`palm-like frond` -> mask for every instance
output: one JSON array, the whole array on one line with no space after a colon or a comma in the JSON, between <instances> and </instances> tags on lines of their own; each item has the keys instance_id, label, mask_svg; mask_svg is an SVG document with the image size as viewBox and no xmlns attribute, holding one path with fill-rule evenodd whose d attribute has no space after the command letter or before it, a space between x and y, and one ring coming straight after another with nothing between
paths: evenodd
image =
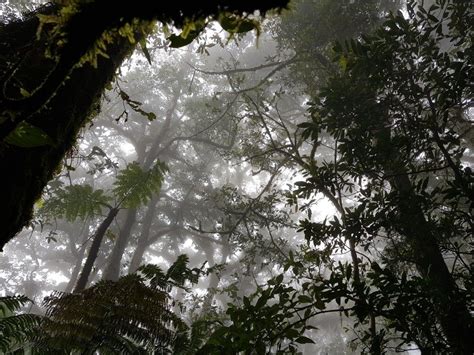
<instances>
[{"instance_id":1,"label":"palm-like frond","mask_svg":"<svg viewBox=\"0 0 474 355\"><path fill-rule=\"evenodd\" d=\"M64 188L58 189L55 195L46 201L41 209L40 213L51 216L63 217L72 222L77 219L81 219L83 220L101 213L104 206L108 206L109 197L105 195L103 190L99 189L95 190L89 185L71 185Z\"/></svg>"},{"instance_id":2,"label":"palm-like frond","mask_svg":"<svg viewBox=\"0 0 474 355\"><path fill-rule=\"evenodd\" d=\"M113 192L121 203L121 205L127 208L135 208L142 204L146 204L151 198L153 194L158 192L161 188L167 168L165 164L161 162L157 162L154 167L147 171L142 170L137 162L132 163L127 165L127 167L119 172L115 182Z\"/></svg>"},{"instance_id":3,"label":"palm-like frond","mask_svg":"<svg viewBox=\"0 0 474 355\"><path fill-rule=\"evenodd\" d=\"M14 350L30 339L31 339L41 321L42 317L32 314L15 314L16 311L32 301L25 296L20 296L14 296L0 297L0 352L6 353L6 352Z\"/></svg>"},{"instance_id":4,"label":"palm-like frond","mask_svg":"<svg viewBox=\"0 0 474 355\"><path fill-rule=\"evenodd\" d=\"M117 282L102 281L79 293L68 294L57 292L46 298L44 304L47 310L46 317L41 326L41 333L36 342L36 347L40 353L51 353L77 351L92 353L99 349L101 353L126 354L168 353L187 330L187 326L170 309L170 300L168 292L170 285L177 285L179 279L182 284L186 278L177 275L178 270L187 275L193 275L194 271L187 268L187 258L182 256L169 268L174 270L173 276L157 267L146 266L139 269L138 273L121 277Z\"/></svg>"}]
</instances>

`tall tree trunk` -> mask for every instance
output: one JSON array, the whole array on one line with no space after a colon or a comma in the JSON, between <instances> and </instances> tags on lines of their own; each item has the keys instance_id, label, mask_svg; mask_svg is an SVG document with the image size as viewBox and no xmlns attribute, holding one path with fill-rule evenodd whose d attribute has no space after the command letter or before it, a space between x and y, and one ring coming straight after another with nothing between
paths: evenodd
<instances>
[{"instance_id":1,"label":"tall tree trunk","mask_svg":"<svg viewBox=\"0 0 474 355\"><path fill-rule=\"evenodd\" d=\"M106 268L104 272L103 279L108 280L116 281L120 277L121 265L121 260L131 234L132 229L136 221L137 209L129 209L126 214L126 218L123 226L116 241L111 254L108 259L108 263Z\"/></svg>"},{"instance_id":2,"label":"tall tree trunk","mask_svg":"<svg viewBox=\"0 0 474 355\"><path fill-rule=\"evenodd\" d=\"M156 205L159 198L155 197L149 202L147 211L143 220L141 232L138 238L137 245L132 257L128 271L130 273L134 273L138 269L140 265L145 251L149 244L148 240L149 238L151 225L155 216L156 212Z\"/></svg>"},{"instance_id":3,"label":"tall tree trunk","mask_svg":"<svg viewBox=\"0 0 474 355\"><path fill-rule=\"evenodd\" d=\"M436 233L427 221L404 165L400 160L399 152L392 148L396 145L391 144L391 134L389 128L382 128L376 140L383 158L385 172L390 178L391 187L398 193L398 202L399 220L395 222L399 233L404 236L411 249L418 271L430 285L431 291L429 296L438 311L438 318L444 333L452 351L457 354L474 354L474 328L473 319L467 307L466 302L461 296L455 281L450 272L444 259L438 243Z\"/></svg>"},{"instance_id":4,"label":"tall tree trunk","mask_svg":"<svg viewBox=\"0 0 474 355\"><path fill-rule=\"evenodd\" d=\"M0 249L30 220L34 203L39 198L44 187L57 170L65 153L73 146L77 134L89 117L94 115L97 111L99 100L104 87L113 77L117 68L134 47L126 38L119 40L108 48L108 58L100 57L96 68L86 64L70 73L68 81L64 78L59 87L46 105L32 115L25 121L43 131L50 137L54 144L28 148L0 143L1 170L5 173L0 174L0 199L5 206L9 206L0 216ZM9 51L22 57L22 65L15 74L21 78L27 89L32 89L44 80L45 69L53 66L51 59L46 58L44 42L35 40L39 19L35 16L26 21L9 25L5 28L0 28L0 59ZM15 35L25 39L25 46L29 51L24 53L9 47L1 41L15 41ZM5 107L0 96L0 116ZM0 126L5 125L0 118ZM3 90L5 85L1 79Z\"/></svg>"},{"instance_id":5,"label":"tall tree trunk","mask_svg":"<svg viewBox=\"0 0 474 355\"><path fill-rule=\"evenodd\" d=\"M397 189L399 196L400 229L409 244L416 259L416 265L421 275L426 278L432 288L431 297L433 302L438 310L438 317L452 351L457 354L474 354L474 329L473 318L470 314L465 302L460 295L456 284L446 264L435 236L420 207L412 186L406 172L401 172L399 168L397 173L389 172L390 175L395 175L392 182L392 186Z\"/></svg>"},{"instance_id":6,"label":"tall tree trunk","mask_svg":"<svg viewBox=\"0 0 474 355\"><path fill-rule=\"evenodd\" d=\"M82 263L85 252L85 248L81 248L77 256L77 259L68 283L64 291L65 292L70 293L73 289L75 284L76 284L79 273L81 270Z\"/></svg>"},{"instance_id":7,"label":"tall tree trunk","mask_svg":"<svg viewBox=\"0 0 474 355\"><path fill-rule=\"evenodd\" d=\"M87 285L91 271L98 254L104 235L118 213L119 209L115 208L111 208L106 218L100 225L94 234L92 243L85 263L76 285L74 291L75 292L79 292L85 289Z\"/></svg>"},{"instance_id":8,"label":"tall tree trunk","mask_svg":"<svg viewBox=\"0 0 474 355\"><path fill-rule=\"evenodd\" d=\"M219 284L220 278L216 273L211 273L207 289L209 290L204 300L202 309L201 314L204 315L208 314L211 310L212 304L214 300L217 290ZM214 258L213 253L209 253L207 249L205 251L207 260L208 258L209 266L211 267L215 266ZM222 253L220 264L224 264L227 259L229 250L225 247L222 251L223 255Z\"/></svg>"},{"instance_id":9,"label":"tall tree trunk","mask_svg":"<svg viewBox=\"0 0 474 355\"><path fill-rule=\"evenodd\" d=\"M145 252L149 246L148 241L143 239L139 239L137 246L133 254L129 267L128 272L129 274L134 273L136 272L141 265Z\"/></svg>"},{"instance_id":10,"label":"tall tree trunk","mask_svg":"<svg viewBox=\"0 0 474 355\"><path fill-rule=\"evenodd\" d=\"M69 226L73 229L70 233L69 244L71 254L75 257L76 261L73 268L72 272L67 285L64 292L71 293L77 281L77 279L81 270L84 257L86 249L89 232L90 220L84 223L80 229L73 225ZM80 243L79 249L76 249L76 242ZM76 231L80 231L79 232L76 239Z\"/></svg>"}]
</instances>

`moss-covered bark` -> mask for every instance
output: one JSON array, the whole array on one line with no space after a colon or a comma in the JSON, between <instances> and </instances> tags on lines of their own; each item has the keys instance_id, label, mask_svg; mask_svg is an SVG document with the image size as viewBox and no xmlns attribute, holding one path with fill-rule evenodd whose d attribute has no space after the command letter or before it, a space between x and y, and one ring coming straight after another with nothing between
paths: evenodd
<instances>
[{"instance_id":1,"label":"moss-covered bark","mask_svg":"<svg viewBox=\"0 0 474 355\"><path fill-rule=\"evenodd\" d=\"M64 78L63 82L43 108L28 116L26 121L44 131L55 144L29 148L0 143L0 164L2 172L0 176L0 199L5 208L4 213L0 214L0 249L30 220L34 202L39 198L44 187L59 168L62 158L73 145L79 131L84 124L97 110L100 97L105 86L112 79L117 68L134 47L127 39L122 38L109 48L109 58L99 58L97 69L88 64L73 71L68 79ZM44 57L44 41L36 41L36 30L39 23L35 16L26 23L12 23L7 30L11 33L19 33L26 43L17 50L4 44L2 50L8 50L12 61L15 54L25 56L17 74L22 86L29 88L41 84L41 80L48 74L47 68L52 68L54 64L52 60ZM12 121L8 120L0 126L10 126ZM19 107L18 111L26 112L27 107ZM22 53L24 46L30 48L26 53ZM5 70L4 76L10 74Z\"/></svg>"}]
</instances>

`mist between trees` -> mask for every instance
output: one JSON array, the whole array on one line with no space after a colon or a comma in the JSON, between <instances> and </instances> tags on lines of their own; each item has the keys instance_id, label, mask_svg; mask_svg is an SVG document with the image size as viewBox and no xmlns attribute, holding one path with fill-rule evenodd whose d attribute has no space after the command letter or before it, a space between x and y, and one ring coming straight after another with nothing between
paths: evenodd
<instances>
[{"instance_id":1,"label":"mist between trees","mask_svg":"<svg viewBox=\"0 0 474 355\"><path fill-rule=\"evenodd\" d=\"M5 210L0 237L4 250L0 257L0 352L20 354L136 354L473 354L473 289L474 130L472 109L473 5L472 1L304 0L267 4L212 2L203 7L166 5L161 9L142 1L114 8L99 1L66 0L47 5L10 0L1 5L0 46L0 134L1 194ZM83 20L101 11L107 15L98 23ZM263 16L247 15L258 9Z\"/></svg>"}]
</instances>

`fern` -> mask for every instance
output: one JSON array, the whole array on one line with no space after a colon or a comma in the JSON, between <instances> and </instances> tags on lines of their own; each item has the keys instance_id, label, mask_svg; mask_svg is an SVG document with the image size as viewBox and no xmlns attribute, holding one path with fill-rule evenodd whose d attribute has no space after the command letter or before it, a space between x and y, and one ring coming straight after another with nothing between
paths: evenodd
<instances>
[{"instance_id":1,"label":"fern","mask_svg":"<svg viewBox=\"0 0 474 355\"><path fill-rule=\"evenodd\" d=\"M130 354L173 353L187 353L191 350L188 335L189 330L186 324L170 310L171 300L168 294L172 286L183 287L186 281L197 282L198 276L203 272L199 269L188 269L188 257L182 254L166 273L155 265L146 265L140 268L137 273L121 277L117 282L102 281L79 293L72 294L56 292L45 298L44 304L46 311L45 317L29 314L14 315L15 311L31 301L25 296L6 297L0 298L0 353L16 352L22 349L35 354L68 354L73 353Z\"/></svg>"},{"instance_id":2,"label":"fern","mask_svg":"<svg viewBox=\"0 0 474 355\"><path fill-rule=\"evenodd\" d=\"M112 208L109 204L111 197L100 189L95 190L89 185L71 185L64 188L60 187L56 189L54 195L43 203L39 210L39 214L48 218L53 217L64 218L70 222L80 219L83 220L101 214L104 207ZM164 163L158 162L154 167L147 171L143 171L137 162L130 164L124 169L119 172L112 191L117 201L117 207L134 208L146 203L150 200L153 194L159 192L167 169Z\"/></svg>"},{"instance_id":3,"label":"fern","mask_svg":"<svg viewBox=\"0 0 474 355\"><path fill-rule=\"evenodd\" d=\"M48 216L64 217L68 221L72 222L78 219L82 220L101 214L104 206L109 206L107 202L111 199L101 189L95 190L89 185L72 185L57 190L56 194L45 202L40 212Z\"/></svg>"},{"instance_id":4,"label":"fern","mask_svg":"<svg viewBox=\"0 0 474 355\"><path fill-rule=\"evenodd\" d=\"M1 318L9 316L13 314L13 312L24 306L30 302L32 301L27 297L22 295L17 295L19 296L12 296L0 297L0 316Z\"/></svg>"},{"instance_id":5,"label":"fern","mask_svg":"<svg viewBox=\"0 0 474 355\"><path fill-rule=\"evenodd\" d=\"M193 276L197 272L187 267L187 256L180 256L165 274L158 266L148 265L141 267L137 273L121 277L117 282L102 281L79 293L69 294L56 292L45 299L46 317L42 324L41 333L35 343L36 351L40 353L68 353L72 352L91 353L98 351L102 354L137 354L168 353L176 347L186 343L188 329L185 323L170 310L171 301L168 294L171 286L177 284L177 280L183 284L187 279L186 275Z\"/></svg>"},{"instance_id":6,"label":"fern","mask_svg":"<svg viewBox=\"0 0 474 355\"><path fill-rule=\"evenodd\" d=\"M113 192L120 202L119 204L126 208L135 208L148 202L154 194L160 191L167 168L165 164L161 162L156 163L154 167L147 171L143 171L137 162L133 162L124 169L120 171L115 182Z\"/></svg>"},{"instance_id":7,"label":"fern","mask_svg":"<svg viewBox=\"0 0 474 355\"><path fill-rule=\"evenodd\" d=\"M32 301L25 296L8 296L6 297L0 297L0 352L5 353L22 347L24 343L32 339L37 330L42 318L41 316L30 314L15 314L19 309Z\"/></svg>"},{"instance_id":8,"label":"fern","mask_svg":"<svg viewBox=\"0 0 474 355\"><path fill-rule=\"evenodd\" d=\"M176 325L181 322L167 307L167 294L159 289L148 287L138 275L127 275L115 282L103 281L80 293L72 294L56 293L46 298L45 303L48 318L42 327L43 337L38 342L38 347L45 349L78 350L92 352L99 349L119 353L129 353L152 352L161 349L166 349L171 343L173 334L171 325Z\"/></svg>"}]
</instances>

